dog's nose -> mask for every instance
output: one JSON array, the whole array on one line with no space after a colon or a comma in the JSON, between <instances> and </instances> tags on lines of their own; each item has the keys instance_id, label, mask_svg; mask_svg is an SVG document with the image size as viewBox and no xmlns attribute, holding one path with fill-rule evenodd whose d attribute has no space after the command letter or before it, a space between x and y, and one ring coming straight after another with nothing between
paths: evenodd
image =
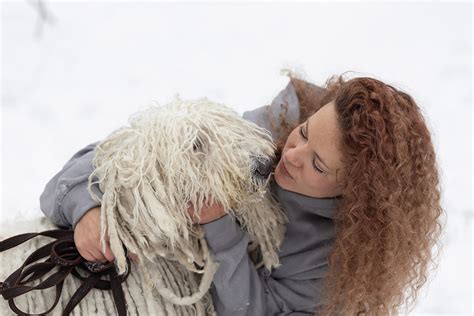
<instances>
[{"instance_id":1,"label":"dog's nose","mask_svg":"<svg viewBox=\"0 0 474 316\"><path fill-rule=\"evenodd\" d=\"M256 167L254 173L258 176L267 179L270 175L272 170L273 160L271 159L256 159Z\"/></svg>"}]
</instances>

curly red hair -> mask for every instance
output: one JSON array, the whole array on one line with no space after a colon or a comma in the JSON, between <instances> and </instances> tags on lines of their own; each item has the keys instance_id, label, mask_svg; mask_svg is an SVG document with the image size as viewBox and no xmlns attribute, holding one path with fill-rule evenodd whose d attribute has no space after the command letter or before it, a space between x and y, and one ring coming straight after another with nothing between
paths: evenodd
<instances>
[{"instance_id":1,"label":"curly red hair","mask_svg":"<svg viewBox=\"0 0 474 316\"><path fill-rule=\"evenodd\" d=\"M336 234L333 249L328 260L329 270L325 280L323 295L325 304L317 315L388 315L394 313L402 306L410 308L414 305L419 290L426 281L430 264L435 263L434 246L440 246L439 237L442 230L441 216L439 176L435 153L430 134L420 109L413 99L406 93L376 79L364 77L345 80L342 75L329 78L322 94L320 88L296 78L290 78L296 90L301 109L300 122L304 121L324 104L334 100L343 139L343 155L345 163L342 180L343 190L335 220ZM279 155L289 133L294 126L287 126L281 134L281 139L276 142Z\"/></svg>"}]
</instances>

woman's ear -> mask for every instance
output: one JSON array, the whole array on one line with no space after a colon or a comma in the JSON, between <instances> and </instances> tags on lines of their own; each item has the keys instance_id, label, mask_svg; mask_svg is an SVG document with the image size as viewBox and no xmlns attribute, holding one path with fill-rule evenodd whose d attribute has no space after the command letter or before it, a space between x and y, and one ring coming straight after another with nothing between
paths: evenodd
<instances>
[{"instance_id":1,"label":"woman's ear","mask_svg":"<svg viewBox=\"0 0 474 316\"><path fill-rule=\"evenodd\" d=\"M345 175L346 169L345 167L343 168L338 168L336 171L335 178L336 176L336 191L334 196L337 197L341 197L345 186Z\"/></svg>"}]
</instances>

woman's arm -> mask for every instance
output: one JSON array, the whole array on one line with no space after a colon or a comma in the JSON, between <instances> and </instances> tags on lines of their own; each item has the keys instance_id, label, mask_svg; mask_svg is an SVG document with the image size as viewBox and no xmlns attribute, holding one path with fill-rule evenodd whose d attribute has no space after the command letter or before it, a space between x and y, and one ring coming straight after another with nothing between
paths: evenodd
<instances>
[{"instance_id":1,"label":"woman's arm","mask_svg":"<svg viewBox=\"0 0 474 316\"><path fill-rule=\"evenodd\" d=\"M264 268L257 270L248 256L247 249L249 239L247 233L242 230L234 219L229 214L217 220L203 225L205 236L214 259L220 264L214 278L211 292L216 310L218 315L248 315L252 316L271 315L315 315L315 304L312 292L315 288L314 281L292 280L280 280L273 278L270 272Z\"/></svg>"},{"instance_id":2,"label":"woman's arm","mask_svg":"<svg viewBox=\"0 0 474 316\"><path fill-rule=\"evenodd\" d=\"M87 146L76 153L56 175L49 181L40 197L40 207L44 214L54 223L60 226L67 227L74 227L74 240L78 250L82 257L89 261L98 261L105 262L114 260L114 256L107 241L104 252L102 249L100 239L100 203L92 199L88 190L88 178L94 168L92 162L98 141ZM102 193L97 185L92 187L97 196L101 197Z\"/></svg>"},{"instance_id":3,"label":"woman's arm","mask_svg":"<svg viewBox=\"0 0 474 316\"><path fill-rule=\"evenodd\" d=\"M75 227L79 220L91 209L100 205L100 203L92 199L88 190L88 178L93 170L93 166L92 162L98 142L95 142L78 151L53 178L49 181L40 197L40 208L45 215L54 223L60 226L69 227ZM92 187L97 196L101 197L103 195L97 185Z\"/></svg>"},{"instance_id":4,"label":"woman's arm","mask_svg":"<svg viewBox=\"0 0 474 316\"><path fill-rule=\"evenodd\" d=\"M53 178L49 181L40 197L40 207L42 211L51 221L60 226L75 227L78 222L89 210L101 204L92 199L88 191L88 178L93 170L92 162L98 142L95 142L78 151ZM299 115L299 104L295 89L290 81L287 86L274 99L270 105L265 106L244 113L242 117L262 127L270 130L274 138L278 135L278 126L273 126L269 123L268 116L270 112L274 121L277 122L282 109L287 109L287 119L291 121L298 121ZM102 193L97 186L92 186L97 196L101 197Z\"/></svg>"}]
</instances>

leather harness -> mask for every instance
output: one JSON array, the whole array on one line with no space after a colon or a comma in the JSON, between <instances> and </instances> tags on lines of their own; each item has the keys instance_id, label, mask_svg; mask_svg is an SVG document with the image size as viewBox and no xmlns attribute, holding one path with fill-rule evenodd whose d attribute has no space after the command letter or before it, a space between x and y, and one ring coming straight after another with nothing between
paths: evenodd
<instances>
[{"instance_id":1,"label":"leather harness","mask_svg":"<svg viewBox=\"0 0 474 316\"><path fill-rule=\"evenodd\" d=\"M55 229L36 233L29 233L13 236L0 242L0 253L19 245L37 236L44 236L56 239L34 251L24 262L21 267L8 276L4 282L0 282L0 295L7 300L12 311L19 315L44 315L52 311L58 304L65 278L71 274L83 282L70 299L65 308L62 315L69 315L78 303L94 288L102 290L112 290L113 297L119 316L127 315L125 298L121 283L125 281L130 271L130 261L127 256L127 273L118 276L113 262L103 263L86 261L79 253L74 242L74 231L70 230ZM31 291L49 288L56 286L56 295L54 303L47 311L39 314L25 313L15 305L14 298ZM27 285L27 283L34 281L44 276L57 267L57 271L35 286ZM36 262L46 257L46 261ZM109 279L101 279L107 275Z\"/></svg>"}]
</instances>

